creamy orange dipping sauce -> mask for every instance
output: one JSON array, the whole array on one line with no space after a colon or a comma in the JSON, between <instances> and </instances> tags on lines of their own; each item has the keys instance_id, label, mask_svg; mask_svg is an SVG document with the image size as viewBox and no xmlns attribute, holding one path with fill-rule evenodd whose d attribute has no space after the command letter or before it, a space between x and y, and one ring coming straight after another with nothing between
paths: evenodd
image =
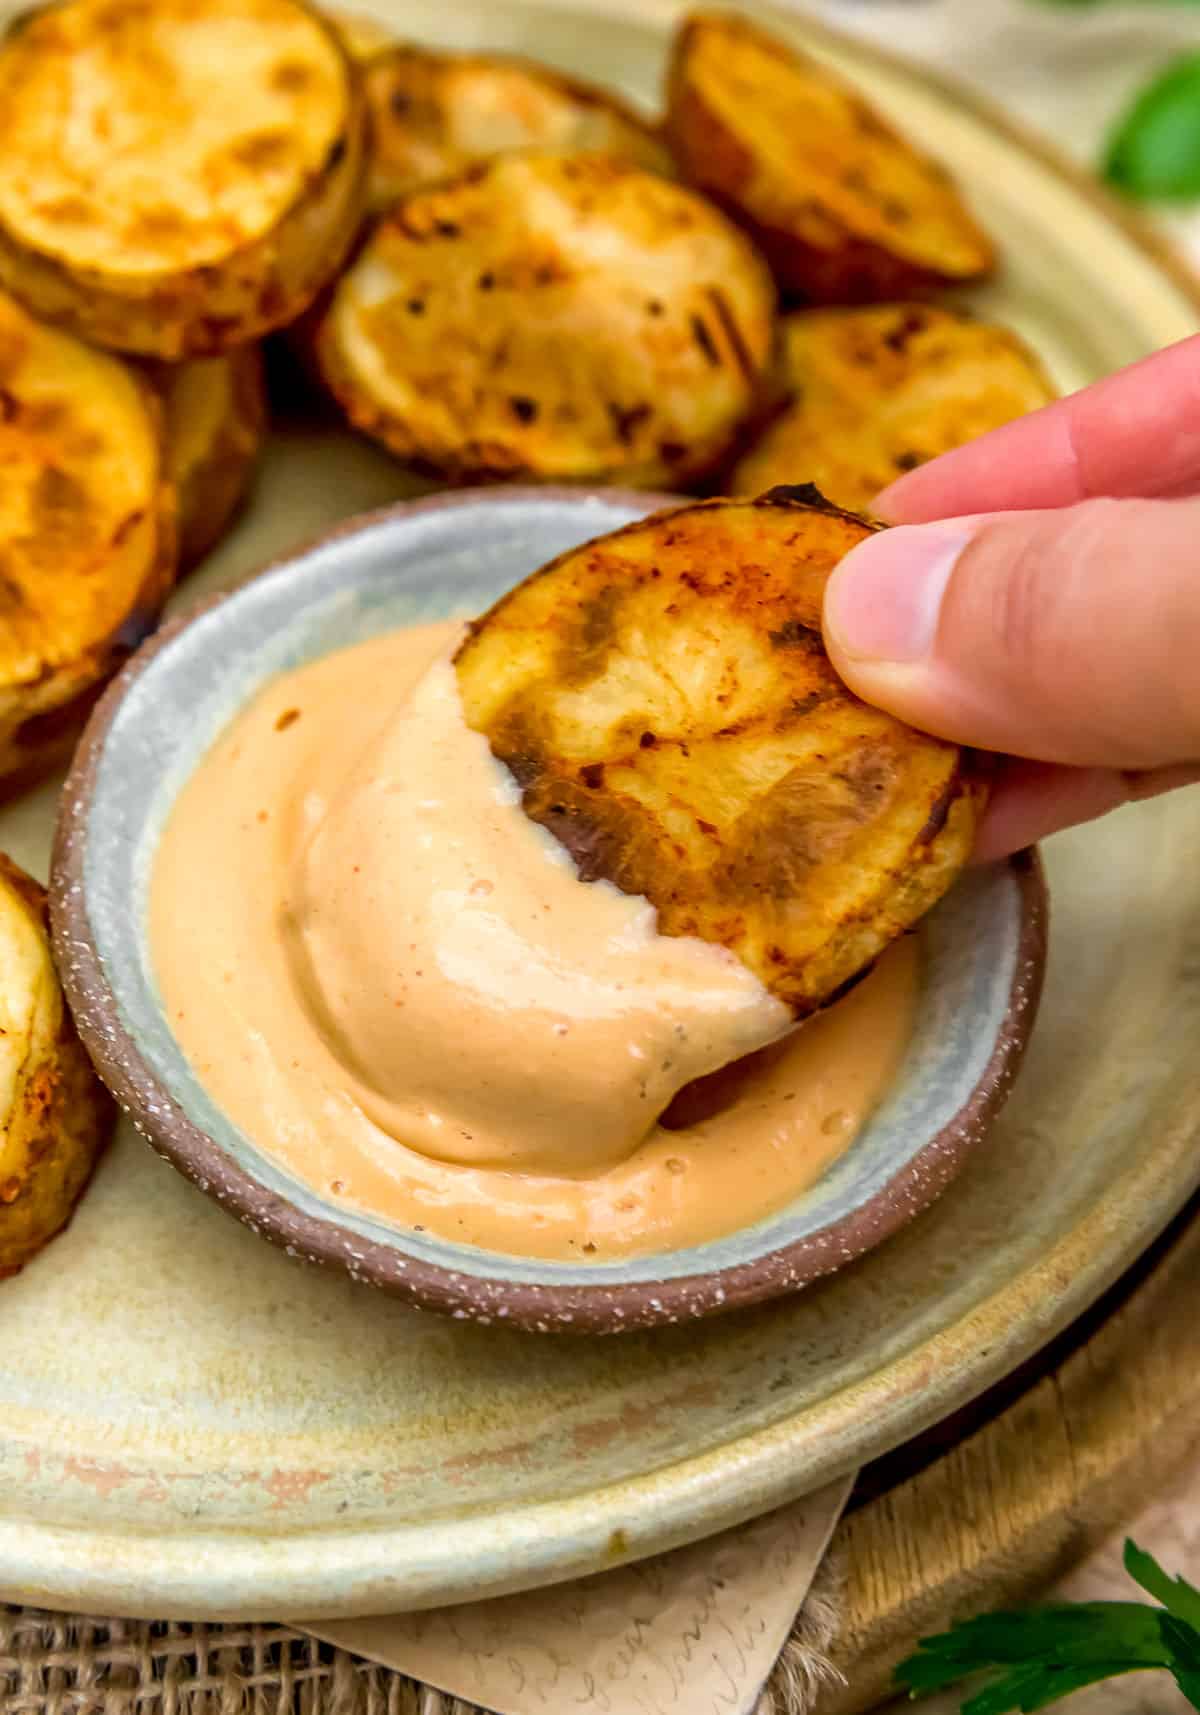
<instances>
[{"instance_id":1,"label":"creamy orange dipping sauce","mask_svg":"<svg viewBox=\"0 0 1200 1715\"><path fill-rule=\"evenodd\" d=\"M848 1147L893 1077L910 1035L917 991L916 942L901 941L867 980L827 1013L793 1031L785 1010L731 953L691 938L658 936L652 907L605 884L581 884L563 848L521 812L515 783L463 720L450 653L460 628L452 624L402 630L277 678L232 724L185 785L164 833L151 882L151 937L160 989L177 1037L211 1096L255 1143L328 1198L396 1224L488 1249L549 1259L604 1259L689 1246L755 1222L789 1202ZM747 1075L730 1082L724 1107L696 1103L694 1082L758 1049ZM655 1122L684 1087L668 1128Z\"/></svg>"}]
</instances>

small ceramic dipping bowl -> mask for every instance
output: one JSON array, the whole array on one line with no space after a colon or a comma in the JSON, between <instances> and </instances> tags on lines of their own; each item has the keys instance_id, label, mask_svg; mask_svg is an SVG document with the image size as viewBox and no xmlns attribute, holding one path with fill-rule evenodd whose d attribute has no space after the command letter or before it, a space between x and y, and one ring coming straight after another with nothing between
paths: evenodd
<instances>
[{"instance_id":1,"label":"small ceramic dipping bowl","mask_svg":"<svg viewBox=\"0 0 1200 1715\"><path fill-rule=\"evenodd\" d=\"M969 872L921 926L921 993L916 1029L897 1081L847 1153L808 1191L767 1220L694 1248L599 1265L526 1259L461 1246L335 1207L291 1175L230 1123L198 1081L174 1036L156 986L146 928L148 883L161 830L183 785L230 719L274 674L404 624L478 613L515 582L566 549L661 507L663 498L617 492L489 490L432 498L351 522L238 591L166 627L135 657L95 711L64 794L53 868L52 907L58 959L73 1012L101 1076L150 1142L197 1186L268 1239L311 1261L333 1266L430 1309L538 1330L613 1331L693 1318L784 1294L848 1263L917 1214L943 1190L1002 1106L1034 1020L1044 960L1045 896L1034 856Z\"/></svg>"}]
</instances>

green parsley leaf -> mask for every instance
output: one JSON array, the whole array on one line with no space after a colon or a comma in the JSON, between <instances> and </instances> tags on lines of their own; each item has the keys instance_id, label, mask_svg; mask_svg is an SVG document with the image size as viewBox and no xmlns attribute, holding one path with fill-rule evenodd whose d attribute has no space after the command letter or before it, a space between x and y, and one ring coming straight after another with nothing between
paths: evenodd
<instances>
[{"instance_id":1,"label":"green parsley leaf","mask_svg":"<svg viewBox=\"0 0 1200 1715\"><path fill-rule=\"evenodd\" d=\"M1200 198L1200 53L1173 60L1137 97L1118 124L1110 140L1103 166L1103 175L1111 184L1134 198L1170 200Z\"/></svg>"},{"instance_id":2,"label":"green parsley leaf","mask_svg":"<svg viewBox=\"0 0 1200 1715\"><path fill-rule=\"evenodd\" d=\"M1193 1628L1170 1613L1165 1613L1162 1622L1164 1639L1172 1650L1173 1659L1171 1671L1181 1692L1195 1707L1200 1708L1200 1636Z\"/></svg>"},{"instance_id":3,"label":"green parsley leaf","mask_svg":"<svg viewBox=\"0 0 1200 1715\"><path fill-rule=\"evenodd\" d=\"M1137 1584L1172 1614L1200 1632L1200 1592L1181 1577L1172 1579L1152 1556L1127 1538L1124 1548L1123 1563L1126 1571Z\"/></svg>"},{"instance_id":4,"label":"green parsley leaf","mask_svg":"<svg viewBox=\"0 0 1200 1715\"><path fill-rule=\"evenodd\" d=\"M975 1687L961 1707L964 1715L1030 1715L1084 1687L1131 1672L1158 1669L1170 1672L1185 1697L1200 1710L1200 1592L1181 1578L1170 1578L1150 1555L1127 1542L1124 1562L1131 1577L1161 1604L1109 1602L1065 1604L981 1616L921 1642L916 1653L896 1669L896 1682L914 1695L935 1691L967 1679Z\"/></svg>"}]
</instances>

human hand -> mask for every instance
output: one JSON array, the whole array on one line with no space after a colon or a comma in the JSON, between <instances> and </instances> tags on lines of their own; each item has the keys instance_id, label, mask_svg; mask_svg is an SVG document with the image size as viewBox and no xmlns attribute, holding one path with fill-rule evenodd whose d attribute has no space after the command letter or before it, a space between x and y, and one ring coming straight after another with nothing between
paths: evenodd
<instances>
[{"instance_id":1,"label":"human hand","mask_svg":"<svg viewBox=\"0 0 1200 1715\"><path fill-rule=\"evenodd\" d=\"M976 849L980 858L995 857L1128 802L1200 780L1200 340L1198 335L920 468L888 488L875 504L878 515L898 526L857 546L838 567L825 593L826 646L839 673L859 695L928 732L1007 755Z\"/></svg>"}]
</instances>

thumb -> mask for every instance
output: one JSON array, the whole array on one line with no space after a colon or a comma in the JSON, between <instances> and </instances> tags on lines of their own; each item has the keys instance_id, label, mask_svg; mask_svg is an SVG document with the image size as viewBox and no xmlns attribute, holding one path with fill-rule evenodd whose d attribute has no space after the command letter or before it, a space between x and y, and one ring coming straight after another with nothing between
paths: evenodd
<instances>
[{"instance_id":1,"label":"thumb","mask_svg":"<svg viewBox=\"0 0 1200 1715\"><path fill-rule=\"evenodd\" d=\"M920 728L969 745L1046 761L1127 770L1200 760L1200 500L1151 501L1098 499L1060 510L969 517L883 531L856 547L833 572L825 596L824 629L833 664L855 693Z\"/></svg>"}]
</instances>

